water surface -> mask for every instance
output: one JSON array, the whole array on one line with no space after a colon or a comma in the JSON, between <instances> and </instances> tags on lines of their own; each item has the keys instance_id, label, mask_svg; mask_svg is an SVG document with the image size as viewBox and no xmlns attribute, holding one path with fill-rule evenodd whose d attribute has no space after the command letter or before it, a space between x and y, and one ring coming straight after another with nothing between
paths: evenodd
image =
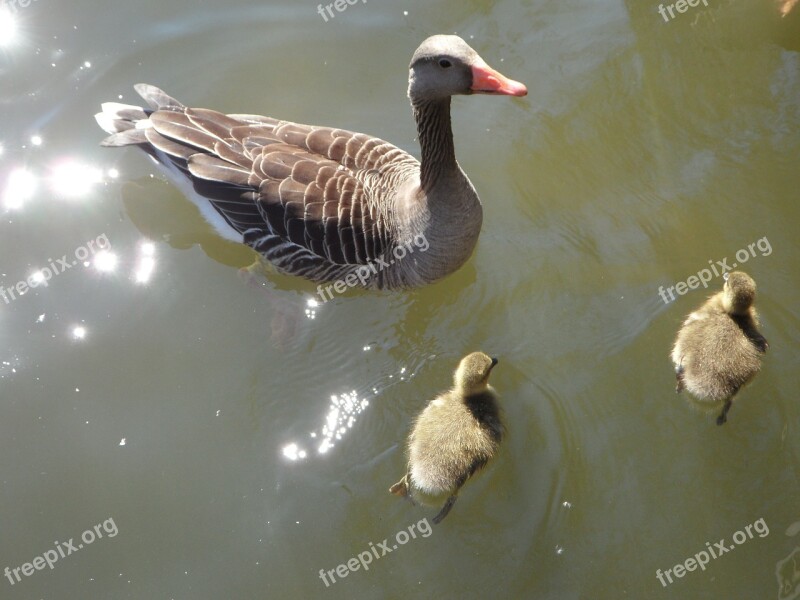
<instances>
[{"instance_id":1,"label":"water surface","mask_svg":"<svg viewBox=\"0 0 800 600\"><path fill-rule=\"evenodd\" d=\"M0 284L7 290L65 255L70 267L28 293L0 305L0 472L3 511L0 569L18 567L101 523L103 537L14 584L0 578L3 598L681 598L799 598L800 453L796 370L800 327L797 230L800 219L800 30L794 13L781 21L771 3L710 0L665 23L655 2L388 2L356 3L326 22L312 2L236 0L229 3L38 0L14 12L18 36L0 48ZM435 286L403 293L351 293L314 306L315 286L289 277L242 276L251 252L215 238L194 209L140 152L102 148L93 115L104 101L138 102L132 84L152 82L187 104L365 131L419 154L405 91L409 57L427 34L453 32L467 39L491 65L530 87L527 98L456 97L453 108L457 155L484 202L484 226L478 247L466 267ZM492 380L502 395L509 434L501 454L484 475L467 487L446 522L327 586L319 576L436 514L437 507L410 506L385 492L403 472L403 443L413 417L449 381L459 357L478 348L501 358ZM761 374L736 402L724 427L676 394L668 352L680 321L711 292L700 287L665 304L658 292L765 238L742 266L759 283L758 305L770 348ZM750 535L735 549L664 586L656 575L735 535L750 525Z\"/></svg>"}]
</instances>

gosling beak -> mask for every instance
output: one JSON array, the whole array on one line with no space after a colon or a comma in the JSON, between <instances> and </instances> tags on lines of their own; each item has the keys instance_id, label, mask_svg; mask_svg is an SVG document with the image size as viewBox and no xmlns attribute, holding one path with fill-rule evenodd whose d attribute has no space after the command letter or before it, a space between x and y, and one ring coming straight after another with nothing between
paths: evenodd
<instances>
[{"instance_id":1,"label":"gosling beak","mask_svg":"<svg viewBox=\"0 0 800 600\"><path fill-rule=\"evenodd\" d=\"M527 95L527 89L525 85L519 82L510 79L493 69L483 61L479 59L479 61L472 65L472 71L473 81L470 89L474 93L498 95L507 95L519 97Z\"/></svg>"},{"instance_id":2,"label":"gosling beak","mask_svg":"<svg viewBox=\"0 0 800 600\"><path fill-rule=\"evenodd\" d=\"M491 357L491 368L492 368L497 365L499 361L498 360L496 357Z\"/></svg>"}]
</instances>

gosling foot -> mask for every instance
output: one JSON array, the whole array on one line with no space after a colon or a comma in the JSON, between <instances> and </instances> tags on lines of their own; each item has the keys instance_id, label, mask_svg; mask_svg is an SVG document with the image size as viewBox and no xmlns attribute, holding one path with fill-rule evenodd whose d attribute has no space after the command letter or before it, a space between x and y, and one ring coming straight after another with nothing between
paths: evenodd
<instances>
[{"instance_id":1,"label":"gosling foot","mask_svg":"<svg viewBox=\"0 0 800 600\"><path fill-rule=\"evenodd\" d=\"M401 496L409 501L412 505L417 506L410 494L410 487L408 483L409 477L407 473L400 481L393 485L389 488L389 492L395 495Z\"/></svg>"},{"instance_id":2,"label":"gosling foot","mask_svg":"<svg viewBox=\"0 0 800 600\"><path fill-rule=\"evenodd\" d=\"M727 422L727 414L730 409L732 405L732 401L728 400L725 404L721 413L718 417L716 421L717 425L720 426Z\"/></svg>"},{"instance_id":3,"label":"gosling foot","mask_svg":"<svg viewBox=\"0 0 800 600\"><path fill-rule=\"evenodd\" d=\"M445 518L452 508L455 502L456 502L457 496L450 496L447 500L444 505L440 511L433 519L433 524L438 524Z\"/></svg>"}]
</instances>

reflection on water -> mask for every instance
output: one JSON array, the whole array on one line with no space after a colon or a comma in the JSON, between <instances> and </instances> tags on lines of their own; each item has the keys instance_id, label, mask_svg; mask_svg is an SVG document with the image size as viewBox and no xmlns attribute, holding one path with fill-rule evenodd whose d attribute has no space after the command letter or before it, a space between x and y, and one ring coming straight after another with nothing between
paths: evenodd
<instances>
[{"instance_id":1,"label":"reflection on water","mask_svg":"<svg viewBox=\"0 0 800 600\"><path fill-rule=\"evenodd\" d=\"M653 571L758 516L776 524L795 522L800 473L795 372L800 325L796 230L800 215L800 39L795 2L729 0L665 23L655 3L412 2L405 6L375 0L325 23L312 5L279 0L238 0L225 7L174 0L153 4L109 0L101 12L91 3L38 0L21 10L0 12L0 289L0 470L5 514L0 566L24 564L54 540L114 513L121 530L113 545L89 549L57 571L44 570L13 586L0 576L2 598L65 597L316 598L324 588L316 573L424 514L385 492L405 461L403 443L414 415L449 382L456 358L479 348L502 357L496 383L508 423L508 442L491 469L429 542L324 591L328 597L382 598L396 590L411 598L610 598L664 595ZM131 102L131 84L151 80L193 105L360 130L419 153L405 92L409 54L428 33L457 31L485 57L529 84L530 98L513 104L475 96L453 100L457 158L482 196L485 220L478 248L465 268L435 286L397 294L352 292L319 305L314 285L269 272L249 249L218 239L194 206L163 180L142 152L105 150L92 116L105 99ZM731 425L723 432L676 396L667 353L680 321L708 292L696 289L665 305L655 291L666 282L686 281L699 267L763 236L776 250L747 264L759 286L759 310L771 351ZM799 596L797 551L791 539L772 535L757 550L743 546L704 575L680 580L667 591L674 598L774 598L776 573L782 600Z\"/></svg>"},{"instance_id":2,"label":"reflection on water","mask_svg":"<svg viewBox=\"0 0 800 600\"><path fill-rule=\"evenodd\" d=\"M800 546L794 548L790 554L778 562L775 570L778 582L778 600L793 600L800 597ZM786 536L793 537L800 534L800 521L797 521L788 527L786 531Z\"/></svg>"},{"instance_id":3,"label":"reflection on water","mask_svg":"<svg viewBox=\"0 0 800 600\"><path fill-rule=\"evenodd\" d=\"M33 197L37 191L38 181L34 175L25 169L14 169L8 176L5 189L3 195L3 201L4 205L7 210L17 210L23 207L25 203Z\"/></svg>"},{"instance_id":4,"label":"reflection on water","mask_svg":"<svg viewBox=\"0 0 800 600\"><path fill-rule=\"evenodd\" d=\"M0 48L6 48L12 46L15 42L17 34L17 21L8 9L3 6L0 9Z\"/></svg>"},{"instance_id":5,"label":"reflection on water","mask_svg":"<svg viewBox=\"0 0 800 600\"><path fill-rule=\"evenodd\" d=\"M404 366L375 383L372 387L363 391L352 390L330 396L330 402L321 426L308 434L308 439L304 442L300 440L291 442L285 445L282 450L284 456L293 461L306 458L308 454L305 448L311 448L319 455L325 455L332 449L355 427L370 404L375 402L394 385L412 380L423 366L426 360L421 359L413 370ZM363 346L363 353L372 351L372 346ZM310 302L316 302L313 298Z\"/></svg>"},{"instance_id":6,"label":"reflection on water","mask_svg":"<svg viewBox=\"0 0 800 600\"><path fill-rule=\"evenodd\" d=\"M104 176L102 171L73 159L58 159L47 169L50 175L44 175L33 172L28 168L18 167L13 169L8 173L4 189L2 193L4 208L14 211L21 210L31 199L36 199L39 194L48 193L48 198L67 199L76 199L85 198L93 191L95 186L118 176L118 172L112 169ZM42 189L41 183L46 183L46 190Z\"/></svg>"},{"instance_id":7,"label":"reflection on water","mask_svg":"<svg viewBox=\"0 0 800 600\"><path fill-rule=\"evenodd\" d=\"M67 198L77 198L84 197L92 190L93 186L103 181L103 175L100 170L70 159L57 162L52 168L52 173L49 179L50 187L56 195L60 194Z\"/></svg>"},{"instance_id":8,"label":"reflection on water","mask_svg":"<svg viewBox=\"0 0 800 600\"><path fill-rule=\"evenodd\" d=\"M334 440L340 440L354 425L358 415L370 404L367 399L359 399L356 391L331 396L330 400L331 404L320 432L312 431L308 437L313 439L319 454L326 454L334 445ZM292 461L307 457L307 453L297 443L293 442L283 447L283 454ZM318 437L322 441L317 442Z\"/></svg>"},{"instance_id":9,"label":"reflection on water","mask_svg":"<svg viewBox=\"0 0 800 600\"><path fill-rule=\"evenodd\" d=\"M155 270L156 262L156 249L154 243L146 241L139 244L136 270L134 274L135 282L143 285L148 283L152 277Z\"/></svg>"}]
</instances>

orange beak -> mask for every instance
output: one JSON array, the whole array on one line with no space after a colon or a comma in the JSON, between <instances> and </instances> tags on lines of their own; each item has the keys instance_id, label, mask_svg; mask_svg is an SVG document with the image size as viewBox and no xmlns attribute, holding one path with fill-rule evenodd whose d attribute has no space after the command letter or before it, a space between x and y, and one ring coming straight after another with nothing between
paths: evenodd
<instances>
[{"instance_id":1,"label":"orange beak","mask_svg":"<svg viewBox=\"0 0 800 600\"><path fill-rule=\"evenodd\" d=\"M472 66L473 83L470 89L475 93L486 94L507 95L519 97L527 95L527 89L525 85L519 82L510 79L488 66L485 62L482 61Z\"/></svg>"}]
</instances>

